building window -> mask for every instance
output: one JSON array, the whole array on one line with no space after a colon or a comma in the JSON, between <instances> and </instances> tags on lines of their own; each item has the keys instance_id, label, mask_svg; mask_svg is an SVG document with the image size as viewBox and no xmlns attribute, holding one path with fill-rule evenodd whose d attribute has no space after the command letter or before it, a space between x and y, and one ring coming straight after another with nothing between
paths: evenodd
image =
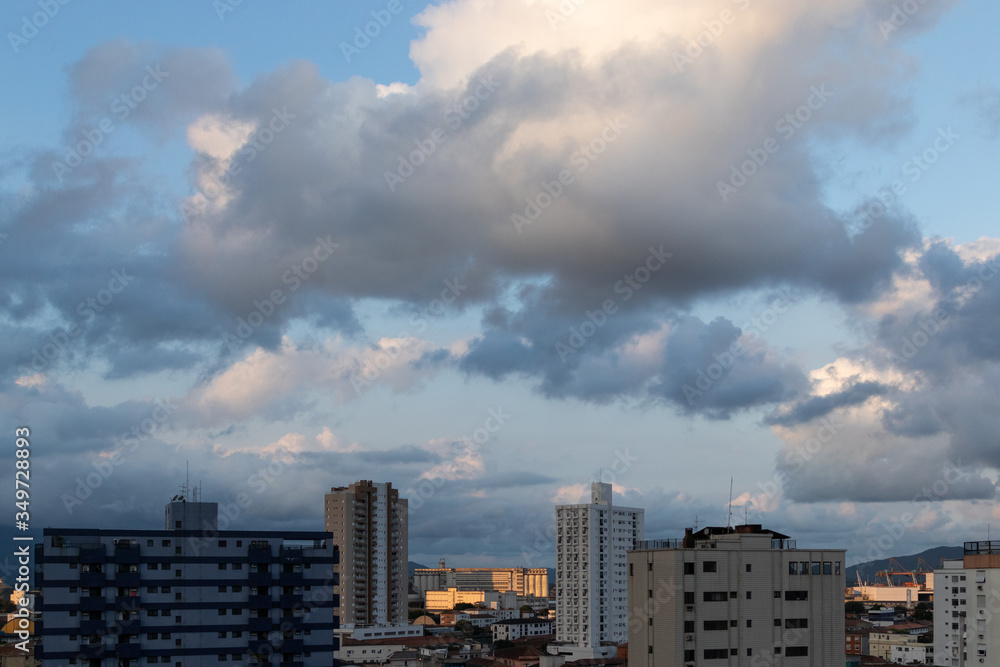
<instances>
[{"instance_id":1,"label":"building window","mask_svg":"<svg viewBox=\"0 0 1000 667\"><path fill-rule=\"evenodd\" d=\"M695 622L692 620L684 620L684 633L693 633L695 630ZM650 626L652 620L650 617Z\"/></svg>"},{"instance_id":2,"label":"building window","mask_svg":"<svg viewBox=\"0 0 1000 667\"><path fill-rule=\"evenodd\" d=\"M804 628L808 628L808 618L800 618L798 619L785 619L785 629Z\"/></svg>"},{"instance_id":3,"label":"building window","mask_svg":"<svg viewBox=\"0 0 1000 667\"><path fill-rule=\"evenodd\" d=\"M729 626L729 622L725 620L707 620L703 622L703 629L706 631L720 631L727 630Z\"/></svg>"},{"instance_id":4,"label":"building window","mask_svg":"<svg viewBox=\"0 0 1000 667\"><path fill-rule=\"evenodd\" d=\"M780 627L781 625L781 619L779 618L775 618L773 623L774 627Z\"/></svg>"},{"instance_id":5,"label":"building window","mask_svg":"<svg viewBox=\"0 0 1000 667\"><path fill-rule=\"evenodd\" d=\"M152 539L148 539L147 542L147 547L153 547L154 545L154 540Z\"/></svg>"},{"instance_id":6,"label":"building window","mask_svg":"<svg viewBox=\"0 0 1000 667\"><path fill-rule=\"evenodd\" d=\"M218 565L218 569L221 570L226 570L226 563L219 563Z\"/></svg>"},{"instance_id":7,"label":"building window","mask_svg":"<svg viewBox=\"0 0 1000 667\"><path fill-rule=\"evenodd\" d=\"M746 572L748 573L752 572L752 565L749 563L747 563L746 566Z\"/></svg>"},{"instance_id":8,"label":"building window","mask_svg":"<svg viewBox=\"0 0 1000 667\"><path fill-rule=\"evenodd\" d=\"M168 540L162 540L162 547L167 547L171 546L171 541L167 539Z\"/></svg>"},{"instance_id":9,"label":"building window","mask_svg":"<svg viewBox=\"0 0 1000 667\"><path fill-rule=\"evenodd\" d=\"M705 649L703 655L705 660L726 660L729 656L729 649Z\"/></svg>"},{"instance_id":10,"label":"building window","mask_svg":"<svg viewBox=\"0 0 1000 667\"><path fill-rule=\"evenodd\" d=\"M694 568L694 562L685 562L683 566L684 566L684 575L692 575L695 573Z\"/></svg>"},{"instance_id":11,"label":"building window","mask_svg":"<svg viewBox=\"0 0 1000 667\"><path fill-rule=\"evenodd\" d=\"M728 595L726 591L716 592L710 592L706 591L703 595L704 602L720 602L728 600ZM684 594L687 596L687 593ZM692 595L693 598L693 592Z\"/></svg>"},{"instance_id":12,"label":"building window","mask_svg":"<svg viewBox=\"0 0 1000 667\"><path fill-rule=\"evenodd\" d=\"M751 619L747 619L746 622L746 626L747 628L751 628L752 626L752 621Z\"/></svg>"},{"instance_id":13,"label":"building window","mask_svg":"<svg viewBox=\"0 0 1000 667\"><path fill-rule=\"evenodd\" d=\"M703 572L710 573L717 572L717 561L703 561Z\"/></svg>"},{"instance_id":14,"label":"building window","mask_svg":"<svg viewBox=\"0 0 1000 667\"><path fill-rule=\"evenodd\" d=\"M785 591L785 601L803 601L808 600L808 591L804 590L799 591Z\"/></svg>"},{"instance_id":15,"label":"building window","mask_svg":"<svg viewBox=\"0 0 1000 667\"><path fill-rule=\"evenodd\" d=\"M823 575L829 575L833 573L832 566L832 561L823 561Z\"/></svg>"},{"instance_id":16,"label":"building window","mask_svg":"<svg viewBox=\"0 0 1000 667\"><path fill-rule=\"evenodd\" d=\"M791 647L786 647L785 652L785 657L804 657L808 656L808 646L789 646Z\"/></svg>"},{"instance_id":17,"label":"building window","mask_svg":"<svg viewBox=\"0 0 1000 667\"><path fill-rule=\"evenodd\" d=\"M746 599L748 600L752 599L752 592L750 591L746 591Z\"/></svg>"}]
</instances>

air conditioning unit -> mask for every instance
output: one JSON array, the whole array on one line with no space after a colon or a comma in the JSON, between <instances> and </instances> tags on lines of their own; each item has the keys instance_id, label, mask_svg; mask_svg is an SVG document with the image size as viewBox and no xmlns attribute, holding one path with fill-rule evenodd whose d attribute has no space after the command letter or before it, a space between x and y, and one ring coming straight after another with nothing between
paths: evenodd
<instances>
[{"instance_id":1,"label":"air conditioning unit","mask_svg":"<svg viewBox=\"0 0 1000 667\"><path fill-rule=\"evenodd\" d=\"M694 635L692 634L686 634L685 637L685 641L694 641Z\"/></svg>"}]
</instances>

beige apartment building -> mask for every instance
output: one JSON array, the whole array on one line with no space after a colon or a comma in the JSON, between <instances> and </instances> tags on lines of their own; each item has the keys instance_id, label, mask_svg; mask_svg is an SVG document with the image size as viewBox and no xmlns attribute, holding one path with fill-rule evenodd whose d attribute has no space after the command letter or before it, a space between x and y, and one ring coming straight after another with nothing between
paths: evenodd
<instances>
[{"instance_id":1,"label":"beige apartment building","mask_svg":"<svg viewBox=\"0 0 1000 667\"><path fill-rule=\"evenodd\" d=\"M333 534L334 543L340 547L341 559L336 568L340 578L334 590L340 597L341 627L403 625L407 623L408 587L407 502L391 484L362 480L347 487L334 487L325 497L325 529Z\"/></svg>"},{"instance_id":2,"label":"beige apartment building","mask_svg":"<svg viewBox=\"0 0 1000 667\"><path fill-rule=\"evenodd\" d=\"M726 665L730 667L840 667L845 664L844 575L845 550L797 549L794 540L756 524L732 527L708 527L694 533L690 528L683 539L645 541L628 554L629 667L690 667Z\"/></svg>"}]
</instances>

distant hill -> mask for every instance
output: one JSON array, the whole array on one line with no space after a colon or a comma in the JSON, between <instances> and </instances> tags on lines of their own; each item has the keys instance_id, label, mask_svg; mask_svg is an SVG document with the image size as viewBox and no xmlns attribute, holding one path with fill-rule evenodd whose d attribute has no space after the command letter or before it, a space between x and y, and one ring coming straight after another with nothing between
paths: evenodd
<instances>
[{"instance_id":1,"label":"distant hill","mask_svg":"<svg viewBox=\"0 0 1000 667\"><path fill-rule=\"evenodd\" d=\"M413 576L416 569L424 569L428 568L428 566L412 561L408 561L408 576L412 579Z\"/></svg>"},{"instance_id":2,"label":"distant hill","mask_svg":"<svg viewBox=\"0 0 1000 667\"><path fill-rule=\"evenodd\" d=\"M918 558L921 558L934 568L940 568L942 559L950 559L961 558L964 552L963 547L942 546L929 549L917 554L902 556L896 556L895 559L907 570L916 571L918 564ZM876 582L876 572L889 570L889 558L878 560L870 561L846 568L846 582L848 586L857 585L859 571L865 584L880 583L885 581ZM894 580L898 583L902 583L902 577L898 577Z\"/></svg>"}]
</instances>

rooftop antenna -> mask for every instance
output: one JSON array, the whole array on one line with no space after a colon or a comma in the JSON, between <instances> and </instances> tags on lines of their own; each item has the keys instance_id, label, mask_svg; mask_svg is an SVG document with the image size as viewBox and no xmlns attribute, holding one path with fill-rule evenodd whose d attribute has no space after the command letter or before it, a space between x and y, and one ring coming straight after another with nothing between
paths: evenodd
<instances>
[{"instance_id":1,"label":"rooftop antenna","mask_svg":"<svg viewBox=\"0 0 1000 667\"><path fill-rule=\"evenodd\" d=\"M732 509L732 503L733 481L733 477L731 477L731 482L729 500L727 522L727 533L731 529Z\"/></svg>"}]
</instances>

